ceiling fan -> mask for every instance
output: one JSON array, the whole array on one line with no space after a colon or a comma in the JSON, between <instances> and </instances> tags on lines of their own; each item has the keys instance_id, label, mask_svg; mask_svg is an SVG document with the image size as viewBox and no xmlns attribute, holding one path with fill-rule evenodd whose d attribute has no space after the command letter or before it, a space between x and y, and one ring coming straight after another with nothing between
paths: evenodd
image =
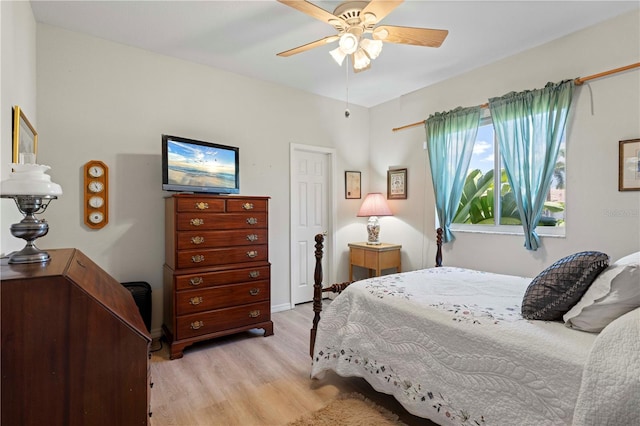
<instances>
[{"instance_id":1,"label":"ceiling fan","mask_svg":"<svg viewBox=\"0 0 640 426\"><path fill-rule=\"evenodd\" d=\"M371 59L375 59L381 52L383 42L431 47L440 47L448 34L447 30L383 25L375 26L404 1L401 0L344 1L331 13L305 0L277 0L280 2L334 27L339 33L278 53L277 56L286 57L337 41L339 46L330 52L335 61L341 66L346 56L350 56L355 73L370 68ZM371 38L364 35L371 34Z\"/></svg>"}]
</instances>

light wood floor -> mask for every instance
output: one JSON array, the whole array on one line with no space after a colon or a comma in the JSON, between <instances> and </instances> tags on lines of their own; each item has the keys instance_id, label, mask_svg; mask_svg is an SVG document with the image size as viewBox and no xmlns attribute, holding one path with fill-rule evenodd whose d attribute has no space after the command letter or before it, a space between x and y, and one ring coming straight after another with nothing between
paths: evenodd
<instances>
[{"instance_id":1,"label":"light wood floor","mask_svg":"<svg viewBox=\"0 0 640 426\"><path fill-rule=\"evenodd\" d=\"M248 332L216 339L187 347L181 359L169 360L166 344L159 351L152 353L151 366L152 387L151 394L151 426L233 425L254 426L283 425L303 415L320 409L340 393L358 392L395 413L408 425L434 425L429 422L414 416L407 412L390 396L376 392L361 378L342 378L330 372L321 380L310 380L309 331L313 315L311 303L298 305L294 310L272 314L275 335L264 338L261 330ZM153 347L160 346L155 341Z\"/></svg>"}]
</instances>

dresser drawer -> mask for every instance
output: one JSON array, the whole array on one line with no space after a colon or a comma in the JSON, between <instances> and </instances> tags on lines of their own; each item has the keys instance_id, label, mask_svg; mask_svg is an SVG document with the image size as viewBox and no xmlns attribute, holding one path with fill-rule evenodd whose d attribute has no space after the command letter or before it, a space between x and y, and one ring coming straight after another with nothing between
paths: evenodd
<instances>
[{"instance_id":1,"label":"dresser drawer","mask_svg":"<svg viewBox=\"0 0 640 426\"><path fill-rule=\"evenodd\" d=\"M182 339L199 336L205 334L218 332L231 329L244 327L268 321L270 321L270 301L265 301L253 304L188 315L177 318L177 326L176 333L178 339Z\"/></svg>"},{"instance_id":2,"label":"dresser drawer","mask_svg":"<svg viewBox=\"0 0 640 426\"><path fill-rule=\"evenodd\" d=\"M176 296L176 309L177 315L182 315L252 303L269 300L270 289L270 285L269 281L258 281L260 282L228 285L196 290L178 292Z\"/></svg>"},{"instance_id":3,"label":"dresser drawer","mask_svg":"<svg viewBox=\"0 0 640 426\"><path fill-rule=\"evenodd\" d=\"M176 219L176 227L178 231L210 230L221 229L244 229L267 228L267 214L263 212L257 212L253 213L233 213L223 214L201 213L178 213Z\"/></svg>"},{"instance_id":4,"label":"dresser drawer","mask_svg":"<svg viewBox=\"0 0 640 426\"><path fill-rule=\"evenodd\" d=\"M201 250L191 250L179 251L177 255L177 265L178 269L199 267L217 266L238 263L268 261L268 245L263 245L257 245L229 248Z\"/></svg>"},{"instance_id":5,"label":"dresser drawer","mask_svg":"<svg viewBox=\"0 0 640 426\"><path fill-rule=\"evenodd\" d=\"M194 197L190 198L182 198L177 200L177 212L186 212L221 213L225 211L225 200L221 199L214 199L203 197Z\"/></svg>"},{"instance_id":6,"label":"dresser drawer","mask_svg":"<svg viewBox=\"0 0 640 426\"><path fill-rule=\"evenodd\" d=\"M177 238L177 247L179 250L188 249L214 248L220 247L252 245L267 243L267 229L250 229L248 230L212 231L186 231L178 233Z\"/></svg>"},{"instance_id":7,"label":"dresser drawer","mask_svg":"<svg viewBox=\"0 0 640 426\"><path fill-rule=\"evenodd\" d=\"M270 265L257 267L237 269L226 271L214 272L210 272L195 274L180 275L175 277L175 286L177 291L198 288L204 288L235 283L254 282L270 279Z\"/></svg>"},{"instance_id":8,"label":"dresser drawer","mask_svg":"<svg viewBox=\"0 0 640 426\"><path fill-rule=\"evenodd\" d=\"M227 202L227 206L226 211L231 213L236 212L267 212L267 200L240 200L228 199Z\"/></svg>"}]
</instances>

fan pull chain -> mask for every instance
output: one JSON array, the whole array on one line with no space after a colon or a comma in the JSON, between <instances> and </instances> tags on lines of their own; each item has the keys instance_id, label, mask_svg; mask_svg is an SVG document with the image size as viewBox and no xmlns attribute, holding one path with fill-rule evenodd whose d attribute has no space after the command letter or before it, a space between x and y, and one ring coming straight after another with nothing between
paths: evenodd
<instances>
[{"instance_id":1,"label":"fan pull chain","mask_svg":"<svg viewBox=\"0 0 640 426\"><path fill-rule=\"evenodd\" d=\"M346 60L346 64L345 68L346 74L346 108L344 114L345 114L345 118L349 118L350 114L349 105L349 85L348 87L349 81L349 77L348 79L349 73L349 56L351 55L347 55Z\"/></svg>"}]
</instances>

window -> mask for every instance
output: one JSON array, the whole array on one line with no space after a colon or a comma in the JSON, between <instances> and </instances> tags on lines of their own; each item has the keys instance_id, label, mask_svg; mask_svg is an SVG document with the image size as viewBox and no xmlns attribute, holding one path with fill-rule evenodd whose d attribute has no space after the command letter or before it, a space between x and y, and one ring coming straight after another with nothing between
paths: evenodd
<instances>
[{"instance_id":1,"label":"window","mask_svg":"<svg viewBox=\"0 0 640 426\"><path fill-rule=\"evenodd\" d=\"M495 137L493 124L487 108L479 126L461 200L450 229L458 231L523 234L520 217L514 197L499 155L499 146ZM545 207L536 230L539 235L548 235L564 236L565 214L565 144L564 139L561 145ZM493 172L500 169L500 173Z\"/></svg>"}]
</instances>

